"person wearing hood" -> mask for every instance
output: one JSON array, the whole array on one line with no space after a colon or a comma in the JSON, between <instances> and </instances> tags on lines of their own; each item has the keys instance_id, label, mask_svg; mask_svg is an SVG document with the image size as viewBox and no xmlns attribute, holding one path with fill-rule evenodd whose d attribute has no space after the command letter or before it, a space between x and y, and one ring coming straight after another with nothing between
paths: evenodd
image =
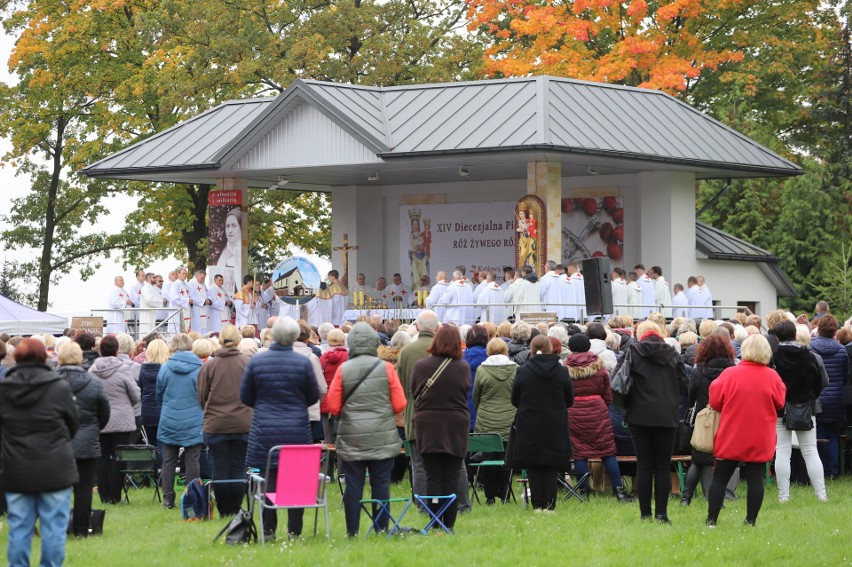
<instances>
[{"instance_id":1,"label":"person wearing hood","mask_svg":"<svg viewBox=\"0 0 852 567\"><path fill-rule=\"evenodd\" d=\"M638 341L632 342L613 378L613 383L633 383L622 399L626 410L625 419L629 426L637 458L637 494L639 498L641 519L655 518L660 523L671 524L666 512L671 486L670 466L679 419L678 415L680 396L687 392L687 378L685 368L675 350L664 341L660 327L652 321L644 321L637 326L636 335ZM655 501L654 516L651 510L652 478Z\"/></svg>"},{"instance_id":2,"label":"person wearing hood","mask_svg":"<svg viewBox=\"0 0 852 567\"><path fill-rule=\"evenodd\" d=\"M584 334L575 334L570 337L568 344L571 353L565 361L574 391L574 404L568 412L571 425L569 432L573 451L575 472L583 476L589 471L588 458L600 458L612 486L613 492L620 503L628 503L634 501L623 488L622 477L616 457L616 447L608 407L612 400L609 372L603 359L591 350L591 340ZM578 488L588 494L590 490L588 479Z\"/></svg>"},{"instance_id":3,"label":"person wearing hood","mask_svg":"<svg viewBox=\"0 0 852 567\"><path fill-rule=\"evenodd\" d=\"M473 433L500 433L505 448L508 442L510 429L518 410L511 403L511 392L518 366L508 356L508 347L502 339L495 337L487 343L486 351L487 357L477 368L472 390L472 400L476 418ZM496 467L483 467L479 474L483 485L487 504L493 504L497 498L506 498L509 479L508 469ZM503 454L484 454L484 460L503 459Z\"/></svg>"},{"instance_id":4,"label":"person wearing hood","mask_svg":"<svg viewBox=\"0 0 852 567\"><path fill-rule=\"evenodd\" d=\"M736 354L731 344L724 336L715 334L702 341L697 350L694 367L688 384L688 400L687 407L695 407L696 413L708 406L710 385L726 369L736 365ZM712 480L713 454L700 451L691 448L692 461L689 467L681 500L681 506L689 506L700 481L706 498L709 488L709 484ZM738 474L731 478L738 480Z\"/></svg>"},{"instance_id":5,"label":"person wearing hood","mask_svg":"<svg viewBox=\"0 0 852 567\"><path fill-rule=\"evenodd\" d=\"M471 377L469 365L462 359L461 340L458 328L452 325L446 325L439 328L432 343L427 350L429 356L415 363L411 375L411 389L414 405L415 443L422 459L426 477L425 494L436 496L454 494L459 495L460 488L459 477L467 451L470 421L467 398ZM460 502L457 498L447 509L443 515L442 522L452 531ZM444 504L439 501L431 501L427 504L435 513Z\"/></svg>"},{"instance_id":6,"label":"person wearing hood","mask_svg":"<svg viewBox=\"0 0 852 567\"><path fill-rule=\"evenodd\" d=\"M139 384L139 377L141 364L132 359L135 353L136 344L132 337L125 333L118 333L116 337L119 343L119 351L116 356L127 368L134 380ZM137 427L137 431L141 431L141 402L134 404L134 415ZM134 436L133 441L135 443L139 436Z\"/></svg>"},{"instance_id":7,"label":"person wearing hood","mask_svg":"<svg viewBox=\"0 0 852 567\"><path fill-rule=\"evenodd\" d=\"M197 378L197 396L203 412L203 432L205 444L209 447L213 462L213 481L245 480L245 458L253 410L241 402L239 396L240 383L249 359L236 348L240 341L240 331L234 326L229 324L221 329L218 339L220 347L212 358L202 365ZM246 488L238 483L221 483L214 486L217 508L221 516L233 515L239 512Z\"/></svg>"},{"instance_id":8,"label":"person wearing hood","mask_svg":"<svg viewBox=\"0 0 852 567\"><path fill-rule=\"evenodd\" d=\"M475 405L472 399L476 373L479 366L488 356L486 349L488 341L488 332L482 325L473 325L467 332L465 338L466 348L463 353L463 359L467 362L470 367L471 375L471 386L468 392L468 406L470 414L470 431L474 430L476 418L476 410Z\"/></svg>"},{"instance_id":9,"label":"person wearing hood","mask_svg":"<svg viewBox=\"0 0 852 567\"><path fill-rule=\"evenodd\" d=\"M810 350L820 356L830 381L820 394L821 413L817 417L817 438L828 439L828 443L817 445L826 475L831 479L836 479L839 474L839 436L845 422L844 385L848 379L849 365L848 355L845 348L833 338L838 329L837 319L832 315L826 314L818 318L816 325L817 335L810 340Z\"/></svg>"},{"instance_id":10,"label":"person wearing hood","mask_svg":"<svg viewBox=\"0 0 852 567\"><path fill-rule=\"evenodd\" d=\"M556 475L570 469L571 449L568 422L568 409L574 402L573 388L566 369L561 363L558 355L552 353L552 346L547 337L537 336L530 344L530 359L518 368L512 387L511 402L517 409L516 425L517 429L516 442L507 458L507 465L515 469L527 468L533 510L554 510L556 503Z\"/></svg>"},{"instance_id":11,"label":"person wearing hood","mask_svg":"<svg viewBox=\"0 0 852 567\"><path fill-rule=\"evenodd\" d=\"M343 499L347 533L351 538L358 534L365 477L369 471L372 499L383 500L390 498L390 482L394 459L400 454L401 442L393 416L405 408L407 400L393 364L377 357L379 342L378 334L367 322L355 323L348 337L349 353L348 360L339 365L329 388L327 397L328 411L339 417L336 446L341 470L346 480ZM387 529L388 517L384 515L377 520L380 530ZM374 518L378 509L374 506L373 512Z\"/></svg>"},{"instance_id":12,"label":"person wearing hood","mask_svg":"<svg viewBox=\"0 0 852 567\"><path fill-rule=\"evenodd\" d=\"M308 358L294 351L293 345L300 334L299 324L290 316L282 316L275 320L271 330L273 342L268 351L253 356L246 367L240 386L240 401L253 409L245 465L249 467L260 468L266 476L266 492L275 492L277 480L277 461L266 471L269 451L276 445L306 445L312 442L308 408L319 401L320 394L313 366ZM288 533L298 537L302 533L304 508L293 508L288 510ZM277 526L277 514L275 509L262 509L262 526L265 538L274 537Z\"/></svg>"},{"instance_id":13,"label":"person wearing hood","mask_svg":"<svg viewBox=\"0 0 852 567\"><path fill-rule=\"evenodd\" d=\"M348 350L346 346L346 335L339 329L333 329L327 333L327 349L320 358L320 363L326 385L330 386L338 367L348 360ZM320 408L324 437L324 443L329 444L335 443L336 419L329 411L327 396L321 400Z\"/></svg>"},{"instance_id":14,"label":"person wearing hood","mask_svg":"<svg viewBox=\"0 0 852 567\"><path fill-rule=\"evenodd\" d=\"M200 476L200 456L203 445L202 425L203 421L203 412L197 394L197 378L202 365L201 361L192 351L192 339L186 334L178 333L170 340L169 347L172 355L161 367L157 377L156 388L156 398L161 407L161 412L157 435L163 455L162 483L163 491L163 507L168 509L175 506L174 480L180 448L184 447L184 471L187 484Z\"/></svg>"},{"instance_id":15,"label":"person wearing hood","mask_svg":"<svg viewBox=\"0 0 852 567\"><path fill-rule=\"evenodd\" d=\"M95 483L97 461L101 454L99 440L100 432L108 423L110 415L109 401L100 383L81 367L83 360L83 351L75 341L62 345L58 350L58 374L71 385L79 416L80 426L72 441L79 480L73 487L74 501L72 516L72 531L76 537L87 537L89 533L89 522L91 514L92 490Z\"/></svg>"},{"instance_id":16,"label":"person wearing hood","mask_svg":"<svg viewBox=\"0 0 852 567\"><path fill-rule=\"evenodd\" d=\"M79 481L72 442L80 424L71 385L60 377L47 363L47 353L41 341L32 338L21 340L16 346L14 354L15 365L10 368L0 384L0 483L6 494L8 519L7 560L11 566L29 565L31 546L36 520L40 521L41 565L62 565L65 557L65 546L70 508L71 486Z\"/></svg>"},{"instance_id":17,"label":"person wearing hood","mask_svg":"<svg viewBox=\"0 0 852 567\"><path fill-rule=\"evenodd\" d=\"M782 320L773 329L773 335L777 340L773 357L773 365L786 387L785 404L810 404L813 417L811 421L815 424L821 409L819 402L820 394L823 388L823 375L816 355L809 351L808 347L796 341L796 325L788 320ZM779 410L776 431L777 438L775 464L779 502L784 503L789 500L790 490L792 443L792 431L787 429L783 410ZM818 454L816 429L814 425L808 430L799 430L795 432L799 448L807 469L807 474L818 500L823 501L827 500L823 464Z\"/></svg>"},{"instance_id":18,"label":"person wearing hood","mask_svg":"<svg viewBox=\"0 0 852 567\"><path fill-rule=\"evenodd\" d=\"M109 335L101 340L99 348L101 356L95 360L89 370L90 375L98 378L108 398L110 406L110 418L106 426L101 430L100 439L101 454L97 468L98 493L102 504L116 504L120 502L124 476L120 471L120 465L115 456L115 447L130 444L136 432L134 408L141 400L140 389L130 373L129 368L118 358L119 344L115 336Z\"/></svg>"},{"instance_id":19,"label":"person wearing hood","mask_svg":"<svg viewBox=\"0 0 852 567\"><path fill-rule=\"evenodd\" d=\"M531 266L527 265L522 267L523 277L516 274L514 280L504 292L504 299L506 304L514 304L509 309L516 318L523 312L537 312L541 310L541 301L538 278Z\"/></svg>"}]
</instances>

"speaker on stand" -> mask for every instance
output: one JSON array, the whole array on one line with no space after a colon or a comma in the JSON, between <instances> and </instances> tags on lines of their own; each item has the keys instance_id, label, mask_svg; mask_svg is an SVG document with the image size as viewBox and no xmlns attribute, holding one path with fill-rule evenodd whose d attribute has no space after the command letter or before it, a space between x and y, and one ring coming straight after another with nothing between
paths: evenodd
<instances>
[{"instance_id":1,"label":"speaker on stand","mask_svg":"<svg viewBox=\"0 0 852 567\"><path fill-rule=\"evenodd\" d=\"M613 313L613 300L612 295L610 261L607 257L593 257L582 260L582 266L586 305L586 314L591 315L604 315Z\"/></svg>"}]
</instances>

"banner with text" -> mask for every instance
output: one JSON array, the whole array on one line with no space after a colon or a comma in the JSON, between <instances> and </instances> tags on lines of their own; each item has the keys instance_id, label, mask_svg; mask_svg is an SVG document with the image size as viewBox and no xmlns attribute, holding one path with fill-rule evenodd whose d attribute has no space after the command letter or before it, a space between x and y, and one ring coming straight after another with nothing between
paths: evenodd
<instances>
[{"instance_id":1,"label":"banner with text","mask_svg":"<svg viewBox=\"0 0 852 567\"><path fill-rule=\"evenodd\" d=\"M504 266L514 265L515 247L515 202L479 202L430 205L404 205L400 207L400 272L404 281L409 281L412 291L418 290L421 276L428 275L433 283L437 271L446 271L449 280L456 265L465 265L468 277L474 272L495 271L500 278Z\"/></svg>"}]
</instances>

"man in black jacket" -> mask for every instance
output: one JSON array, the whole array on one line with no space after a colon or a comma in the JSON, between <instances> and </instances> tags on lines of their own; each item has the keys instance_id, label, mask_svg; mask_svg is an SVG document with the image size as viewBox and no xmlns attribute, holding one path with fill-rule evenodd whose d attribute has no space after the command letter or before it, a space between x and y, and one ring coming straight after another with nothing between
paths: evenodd
<instances>
[{"instance_id":1,"label":"man in black jacket","mask_svg":"<svg viewBox=\"0 0 852 567\"><path fill-rule=\"evenodd\" d=\"M6 492L9 528L7 558L10 565L29 565L30 548L36 519L40 520L42 544L42 565L61 565L64 561L66 532L70 510L71 486L79 480L71 441L79 426L78 414L70 385L46 364L47 355L44 345L36 339L23 339L14 352L15 364L0 383L0 483Z\"/></svg>"}]
</instances>

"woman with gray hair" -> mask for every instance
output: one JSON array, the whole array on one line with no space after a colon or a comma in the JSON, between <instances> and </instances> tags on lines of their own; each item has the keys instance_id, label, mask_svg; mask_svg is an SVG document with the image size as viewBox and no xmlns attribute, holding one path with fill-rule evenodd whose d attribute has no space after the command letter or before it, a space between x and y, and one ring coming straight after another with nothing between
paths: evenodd
<instances>
[{"instance_id":1,"label":"woman with gray hair","mask_svg":"<svg viewBox=\"0 0 852 567\"><path fill-rule=\"evenodd\" d=\"M259 353L250 359L244 373L240 387L240 401L253 409L245 464L249 467L260 468L266 476L267 492L275 492L277 477L277 461L269 471L262 470L266 467L268 453L273 446L285 444L310 444L312 440L308 411L308 407L320 401L320 394L313 366L308 358L294 351L293 344L300 335L299 323L289 317L279 317L272 327L273 342L268 351ZM288 509L288 533L294 536L301 535L304 509ZM262 520L265 538L274 537L277 526L276 510L264 509Z\"/></svg>"},{"instance_id":2,"label":"woman with gray hair","mask_svg":"<svg viewBox=\"0 0 852 567\"><path fill-rule=\"evenodd\" d=\"M532 329L528 323L521 321L513 325L511 331L511 340L508 344L508 355L511 360L519 365L523 365L528 359L530 355L529 345Z\"/></svg>"},{"instance_id":3,"label":"woman with gray hair","mask_svg":"<svg viewBox=\"0 0 852 567\"><path fill-rule=\"evenodd\" d=\"M187 334L176 334L168 344L173 355L160 367L156 384L156 399L162 406L157 434L163 455L162 481L163 493L163 508L173 508L175 504L174 478L180 447L184 448L185 466L184 470L187 484L200 476L200 456L203 445L202 426L202 411L196 392L197 377L203 362L191 351L193 342Z\"/></svg>"}]
</instances>

